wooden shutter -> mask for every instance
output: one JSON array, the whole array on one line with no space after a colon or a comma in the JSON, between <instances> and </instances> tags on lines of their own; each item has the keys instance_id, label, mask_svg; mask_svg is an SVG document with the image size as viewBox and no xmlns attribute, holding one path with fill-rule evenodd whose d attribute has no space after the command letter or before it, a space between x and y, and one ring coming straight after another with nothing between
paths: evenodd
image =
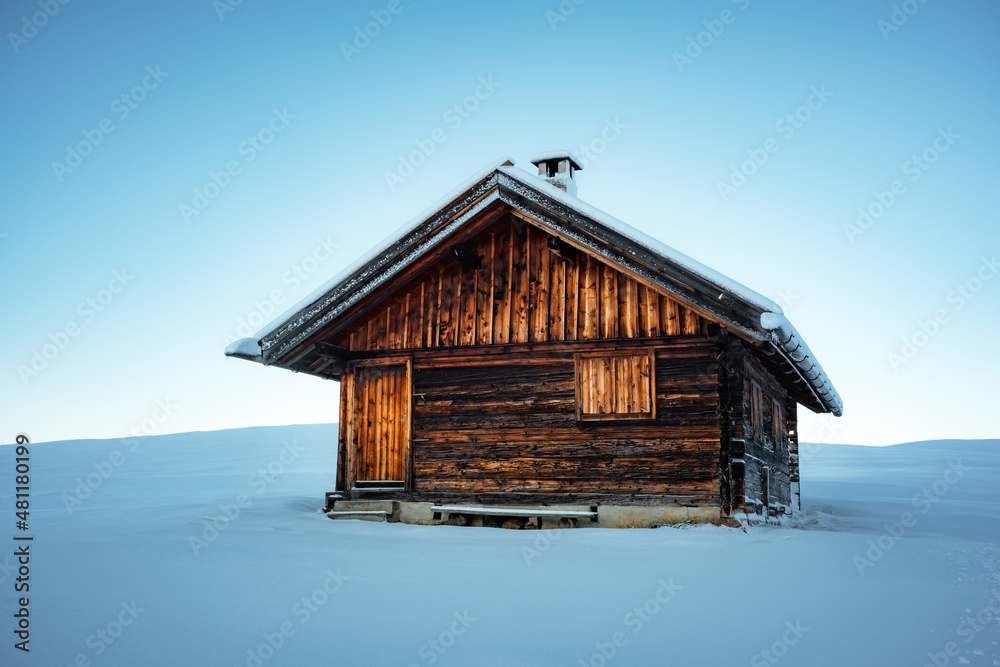
<instances>
[{"instance_id":1,"label":"wooden shutter","mask_svg":"<svg viewBox=\"0 0 1000 667\"><path fill-rule=\"evenodd\" d=\"M654 352L650 351L627 351L580 353L576 355L576 386L577 420L594 420L650 419L655 417Z\"/></svg>"},{"instance_id":2,"label":"wooden shutter","mask_svg":"<svg viewBox=\"0 0 1000 667\"><path fill-rule=\"evenodd\" d=\"M772 399L772 418L773 434L776 451L780 453L787 450L786 428L783 407L777 399Z\"/></svg>"}]
</instances>

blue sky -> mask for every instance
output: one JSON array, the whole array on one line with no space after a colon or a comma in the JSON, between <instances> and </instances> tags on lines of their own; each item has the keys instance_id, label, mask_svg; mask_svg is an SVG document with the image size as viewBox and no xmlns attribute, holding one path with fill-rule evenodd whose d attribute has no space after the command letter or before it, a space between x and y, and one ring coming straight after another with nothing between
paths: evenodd
<instances>
[{"instance_id":1,"label":"blue sky","mask_svg":"<svg viewBox=\"0 0 1000 667\"><path fill-rule=\"evenodd\" d=\"M992 348L1000 323L996 177L1000 5L983 2L601 2L264 2L103 3L16 1L1 8L2 133L0 251L5 353L0 372L4 442L23 432L40 441L337 420L337 384L223 357L226 341L294 303L484 165L505 154L529 170L528 156L544 149L590 147L578 196L779 302L810 344L845 400L844 418L803 416L802 439L873 445L932 438L994 437L999 361ZM433 135L440 141L412 174L390 186L385 175ZM460 115L448 111L478 90L477 109Z\"/></svg>"}]
</instances>

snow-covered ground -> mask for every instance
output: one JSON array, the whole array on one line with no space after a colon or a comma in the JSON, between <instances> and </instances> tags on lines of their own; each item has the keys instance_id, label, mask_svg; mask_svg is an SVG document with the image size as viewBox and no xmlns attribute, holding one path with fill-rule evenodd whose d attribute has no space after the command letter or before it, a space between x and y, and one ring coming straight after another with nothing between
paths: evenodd
<instances>
[{"instance_id":1,"label":"snow-covered ground","mask_svg":"<svg viewBox=\"0 0 1000 667\"><path fill-rule=\"evenodd\" d=\"M875 448L831 445L803 447L803 513L793 527L740 530L707 526L645 530L524 531L331 521L318 511L324 491L332 489L336 430L330 425L257 428L116 440L32 444L30 653L14 650L15 576L13 447L0 447L0 498L8 544L0 553L1 665L297 665L914 665L1000 665L1000 441L940 441Z\"/></svg>"}]
</instances>

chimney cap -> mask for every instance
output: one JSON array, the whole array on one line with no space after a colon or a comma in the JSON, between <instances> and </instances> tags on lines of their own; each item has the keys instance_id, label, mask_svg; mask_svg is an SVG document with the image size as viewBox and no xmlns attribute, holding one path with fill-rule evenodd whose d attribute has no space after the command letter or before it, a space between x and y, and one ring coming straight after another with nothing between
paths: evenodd
<instances>
[{"instance_id":1,"label":"chimney cap","mask_svg":"<svg viewBox=\"0 0 1000 667\"><path fill-rule=\"evenodd\" d=\"M540 163L556 160L569 160L573 168L578 171L583 169L579 159L570 151L566 150L553 150L537 153L531 156L530 162L536 166Z\"/></svg>"}]
</instances>

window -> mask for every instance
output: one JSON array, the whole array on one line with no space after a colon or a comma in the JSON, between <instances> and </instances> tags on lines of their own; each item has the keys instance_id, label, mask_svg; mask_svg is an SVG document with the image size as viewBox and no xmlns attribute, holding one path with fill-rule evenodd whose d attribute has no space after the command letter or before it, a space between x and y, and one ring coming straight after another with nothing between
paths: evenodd
<instances>
[{"instance_id":1,"label":"window","mask_svg":"<svg viewBox=\"0 0 1000 667\"><path fill-rule=\"evenodd\" d=\"M641 352L629 351L578 353L575 358L576 366L576 395L577 419L581 421L599 420L648 419L655 418L654 352L650 350Z\"/></svg>"}]
</instances>

